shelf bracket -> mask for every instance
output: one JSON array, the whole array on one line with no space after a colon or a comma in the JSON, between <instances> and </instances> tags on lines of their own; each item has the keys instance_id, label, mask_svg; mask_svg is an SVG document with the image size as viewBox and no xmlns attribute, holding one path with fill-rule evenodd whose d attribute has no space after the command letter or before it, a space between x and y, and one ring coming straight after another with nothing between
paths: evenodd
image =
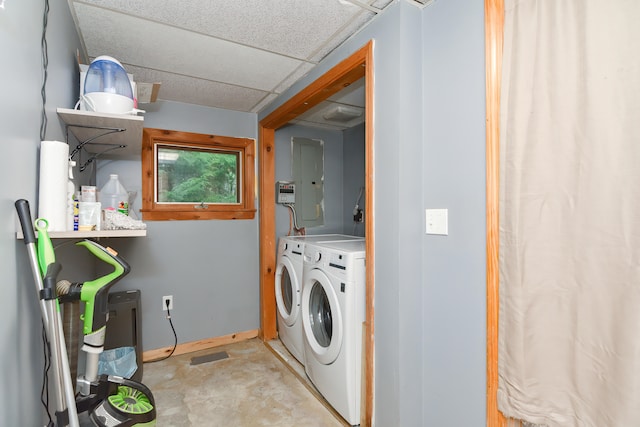
<instances>
[{"instance_id":1,"label":"shelf bracket","mask_svg":"<svg viewBox=\"0 0 640 427\"><path fill-rule=\"evenodd\" d=\"M91 156L90 158L80 165L80 172L84 172L88 165L92 163L95 160L101 155L106 153L117 149L126 148L127 146L128 145L116 144L100 144L106 146L110 146L110 148L104 150Z\"/></svg>"},{"instance_id":2,"label":"shelf bracket","mask_svg":"<svg viewBox=\"0 0 640 427\"><path fill-rule=\"evenodd\" d=\"M83 141L79 141L78 145L74 149L69 156L69 160L72 160L75 155L83 149L85 145L89 144L101 137L114 133L122 132L126 131L126 128L106 127L69 124L66 127L66 133L67 145L69 142L69 128L72 127L93 129L102 130L106 131ZM113 145L113 148L106 150L98 155L110 150L127 147L126 145L112 144L104 144L107 145ZM97 156L97 155L91 158L87 163L94 160ZM81 167L81 172L86 166L86 164Z\"/></svg>"}]
</instances>

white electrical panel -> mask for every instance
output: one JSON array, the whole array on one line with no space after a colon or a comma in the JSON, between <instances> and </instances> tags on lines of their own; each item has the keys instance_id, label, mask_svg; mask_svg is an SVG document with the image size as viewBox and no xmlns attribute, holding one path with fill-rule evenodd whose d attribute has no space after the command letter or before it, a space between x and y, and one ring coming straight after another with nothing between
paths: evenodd
<instances>
[{"instance_id":1,"label":"white electrical panel","mask_svg":"<svg viewBox=\"0 0 640 427\"><path fill-rule=\"evenodd\" d=\"M295 204L295 184L291 182L279 181L276 184L276 202L280 204Z\"/></svg>"}]
</instances>

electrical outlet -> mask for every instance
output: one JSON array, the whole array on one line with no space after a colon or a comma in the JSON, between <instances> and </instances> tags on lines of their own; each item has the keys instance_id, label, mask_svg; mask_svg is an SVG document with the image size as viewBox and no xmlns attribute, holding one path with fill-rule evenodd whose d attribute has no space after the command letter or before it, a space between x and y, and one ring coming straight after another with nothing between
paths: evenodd
<instances>
[{"instance_id":1,"label":"electrical outlet","mask_svg":"<svg viewBox=\"0 0 640 427\"><path fill-rule=\"evenodd\" d=\"M172 310L173 310L173 296L171 295L167 296L163 296L162 299L162 305L163 311L167 311L167 309ZM167 305L167 301L168 303L168 308Z\"/></svg>"},{"instance_id":2,"label":"electrical outlet","mask_svg":"<svg viewBox=\"0 0 640 427\"><path fill-rule=\"evenodd\" d=\"M354 212L353 218L354 222L358 223L362 223L363 221L363 210L361 209L356 209Z\"/></svg>"}]
</instances>

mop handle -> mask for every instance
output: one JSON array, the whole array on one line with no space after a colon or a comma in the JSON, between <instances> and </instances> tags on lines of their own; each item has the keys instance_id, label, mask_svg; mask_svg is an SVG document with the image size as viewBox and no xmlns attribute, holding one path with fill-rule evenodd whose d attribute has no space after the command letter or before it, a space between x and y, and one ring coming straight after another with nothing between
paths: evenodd
<instances>
[{"instance_id":1,"label":"mop handle","mask_svg":"<svg viewBox=\"0 0 640 427\"><path fill-rule=\"evenodd\" d=\"M36 287L40 298L39 302L47 337L52 346L52 364L54 371L54 382L53 387L55 391L57 404L57 416L66 412L68 417L68 426L73 427L79 427L79 422L75 400L75 395L70 373L68 357L64 340L63 330L56 299L43 299L45 289L43 275L39 274L41 260L50 260L53 254L49 254L45 257L40 257L36 248L36 240L28 200L20 199L15 202L16 210L20 221ZM52 266L52 273L56 273L60 266ZM49 239L45 228L45 239Z\"/></svg>"},{"instance_id":2,"label":"mop handle","mask_svg":"<svg viewBox=\"0 0 640 427\"><path fill-rule=\"evenodd\" d=\"M35 236L35 232L32 225L31 215L28 201L24 199L20 199L15 202L15 205L20 222L24 238L25 245L33 243L35 244L36 239Z\"/></svg>"}]
</instances>

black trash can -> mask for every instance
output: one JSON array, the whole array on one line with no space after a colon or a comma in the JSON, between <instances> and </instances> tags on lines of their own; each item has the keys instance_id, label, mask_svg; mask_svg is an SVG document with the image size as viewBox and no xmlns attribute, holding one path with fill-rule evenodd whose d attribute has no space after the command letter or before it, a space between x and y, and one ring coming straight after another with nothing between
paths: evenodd
<instances>
[{"instance_id":1,"label":"black trash can","mask_svg":"<svg viewBox=\"0 0 640 427\"><path fill-rule=\"evenodd\" d=\"M131 378L141 383L143 372L141 329L141 321L140 300L141 294L140 290L129 290L127 291L113 292L109 294L108 300L109 308L109 317L106 327L106 332L104 349L107 350L123 347L135 347L137 369Z\"/></svg>"}]
</instances>

